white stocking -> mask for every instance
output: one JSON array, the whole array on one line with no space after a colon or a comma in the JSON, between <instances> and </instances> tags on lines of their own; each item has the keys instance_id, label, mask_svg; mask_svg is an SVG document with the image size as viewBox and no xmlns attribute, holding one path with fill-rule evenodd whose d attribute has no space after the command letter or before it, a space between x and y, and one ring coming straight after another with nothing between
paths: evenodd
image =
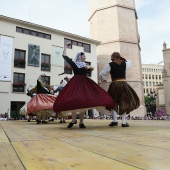
<instances>
[{"instance_id":1,"label":"white stocking","mask_svg":"<svg viewBox=\"0 0 170 170\"><path fill-rule=\"evenodd\" d=\"M76 112L72 112L72 123L75 123L76 119Z\"/></svg>"},{"instance_id":2,"label":"white stocking","mask_svg":"<svg viewBox=\"0 0 170 170\"><path fill-rule=\"evenodd\" d=\"M126 124L126 113L123 113L122 116L122 124Z\"/></svg>"},{"instance_id":3,"label":"white stocking","mask_svg":"<svg viewBox=\"0 0 170 170\"><path fill-rule=\"evenodd\" d=\"M80 124L84 124L83 123L85 112L81 112L79 116L80 118Z\"/></svg>"},{"instance_id":4,"label":"white stocking","mask_svg":"<svg viewBox=\"0 0 170 170\"><path fill-rule=\"evenodd\" d=\"M117 112L114 110L112 110L113 116L113 122L117 122Z\"/></svg>"}]
</instances>

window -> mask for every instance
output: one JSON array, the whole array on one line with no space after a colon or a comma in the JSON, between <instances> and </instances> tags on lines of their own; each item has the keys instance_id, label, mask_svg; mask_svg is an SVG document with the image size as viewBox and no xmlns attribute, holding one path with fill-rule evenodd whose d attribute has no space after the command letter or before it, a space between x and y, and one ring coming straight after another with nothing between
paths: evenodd
<instances>
[{"instance_id":1,"label":"window","mask_svg":"<svg viewBox=\"0 0 170 170\"><path fill-rule=\"evenodd\" d=\"M37 36L37 32L35 31L30 30L30 35Z\"/></svg>"},{"instance_id":2,"label":"window","mask_svg":"<svg viewBox=\"0 0 170 170\"><path fill-rule=\"evenodd\" d=\"M144 73L143 75L143 80L144 78Z\"/></svg>"},{"instance_id":3,"label":"window","mask_svg":"<svg viewBox=\"0 0 170 170\"><path fill-rule=\"evenodd\" d=\"M146 93L148 93L148 89L146 89Z\"/></svg>"},{"instance_id":4,"label":"window","mask_svg":"<svg viewBox=\"0 0 170 170\"><path fill-rule=\"evenodd\" d=\"M23 33L28 34L30 33L28 29L23 29Z\"/></svg>"},{"instance_id":5,"label":"window","mask_svg":"<svg viewBox=\"0 0 170 170\"><path fill-rule=\"evenodd\" d=\"M64 45L65 45L69 42L73 43L72 42L72 40L68 39L64 39ZM69 46L66 47L72 49L72 44L69 45Z\"/></svg>"},{"instance_id":6,"label":"window","mask_svg":"<svg viewBox=\"0 0 170 170\"><path fill-rule=\"evenodd\" d=\"M16 31L22 33L23 32L23 28L18 27L17 26Z\"/></svg>"},{"instance_id":7,"label":"window","mask_svg":"<svg viewBox=\"0 0 170 170\"><path fill-rule=\"evenodd\" d=\"M158 75L156 75L156 79L158 79Z\"/></svg>"},{"instance_id":8,"label":"window","mask_svg":"<svg viewBox=\"0 0 170 170\"><path fill-rule=\"evenodd\" d=\"M152 82L149 82L149 86L152 86Z\"/></svg>"},{"instance_id":9,"label":"window","mask_svg":"<svg viewBox=\"0 0 170 170\"><path fill-rule=\"evenodd\" d=\"M50 85L50 76L41 76L41 80L46 84L44 85Z\"/></svg>"},{"instance_id":10,"label":"window","mask_svg":"<svg viewBox=\"0 0 170 170\"><path fill-rule=\"evenodd\" d=\"M159 75L159 80L161 80L161 75Z\"/></svg>"},{"instance_id":11,"label":"window","mask_svg":"<svg viewBox=\"0 0 170 170\"><path fill-rule=\"evenodd\" d=\"M27 28L16 27L16 32L22 33L30 35L37 36L42 38L51 39L51 35L49 34L44 33L32 30L26 29Z\"/></svg>"},{"instance_id":12,"label":"window","mask_svg":"<svg viewBox=\"0 0 170 170\"><path fill-rule=\"evenodd\" d=\"M148 79L148 75L146 73L145 78L146 79Z\"/></svg>"},{"instance_id":13,"label":"window","mask_svg":"<svg viewBox=\"0 0 170 170\"><path fill-rule=\"evenodd\" d=\"M154 75L152 75L152 79L154 79Z\"/></svg>"},{"instance_id":14,"label":"window","mask_svg":"<svg viewBox=\"0 0 170 170\"><path fill-rule=\"evenodd\" d=\"M84 50L84 52L86 52L90 53L91 51L90 45L88 44L83 44Z\"/></svg>"},{"instance_id":15,"label":"window","mask_svg":"<svg viewBox=\"0 0 170 170\"><path fill-rule=\"evenodd\" d=\"M82 47L83 45L83 43L79 42L78 41L78 46Z\"/></svg>"},{"instance_id":16,"label":"window","mask_svg":"<svg viewBox=\"0 0 170 170\"><path fill-rule=\"evenodd\" d=\"M146 81L146 86L148 86L148 81Z\"/></svg>"},{"instance_id":17,"label":"window","mask_svg":"<svg viewBox=\"0 0 170 170\"><path fill-rule=\"evenodd\" d=\"M149 75L149 79L151 79L151 75Z\"/></svg>"},{"instance_id":18,"label":"window","mask_svg":"<svg viewBox=\"0 0 170 170\"><path fill-rule=\"evenodd\" d=\"M14 62L14 67L25 68L25 57L26 51L17 49L15 49Z\"/></svg>"},{"instance_id":19,"label":"window","mask_svg":"<svg viewBox=\"0 0 170 170\"><path fill-rule=\"evenodd\" d=\"M44 38L49 39L51 39L51 35L47 34L43 34L45 35Z\"/></svg>"},{"instance_id":20,"label":"window","mask_svg":"<svg viewBox=\"0 0 170 170\"><path fill-rule=\"evenodd\" d=\"M68 48L72 49L72 45L79 46L84 48L84 52L92 53L91 52L91 46L92 45L81 42L79 42L74 40L68 39L65 38L64 41L64 45L65 45L69 42L73 43L71 45L66 48Z\"/></svg>"},{"instance_id":21,"label":"window","mask_svg":"<svg viewBox=\"0 0 170 170\"><path fill-rule=\"evenodd\" d=\"M38 37L42 37L43 39L44 35L43 33L42 33L38 33Z\"/></svg>"},{"instance_id":22,"label":"window","mask_svg":"<svg viewBox=\"0 0 170 170\"><path fill-rule=\"evenodd\" d=\"M78 46L78 42L76 41L72 41L72 45Z\"/></svg>"},{"instance_id":23,"label":"window","mask_svg":"<svg viewBox=\"0 0 170 170\"><path fill-rule=\"evenodd\" d=\"M23 73L14 73L13 80L13 92L24 92L25 86L26 85L25 82L25 74Z\"/></svg>"},{"instance_id":24,"label":"window","mask_svg":"<svg viewBox=\"0 0 170 170\"><path fill-rule=\"evenodd\" d=\"M41 70L46 71L50 71L51 67L50 60L50 55L45 54L41 54Z\"/></svg>"}]
</instances>

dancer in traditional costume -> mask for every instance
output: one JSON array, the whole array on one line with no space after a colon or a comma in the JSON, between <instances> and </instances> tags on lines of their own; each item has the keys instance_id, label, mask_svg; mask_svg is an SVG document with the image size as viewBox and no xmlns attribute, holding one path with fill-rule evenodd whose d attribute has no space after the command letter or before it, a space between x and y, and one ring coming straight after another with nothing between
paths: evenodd
<instances>
[{"instance_id":1,"label":"dancer in traditional costume","mask_svg":"<svg viewBox=\"0 0 170 170\"><path fill-rule=\"evenodd\" d=\"M112 122L108 125L112 127L118 125L117 117L117 113L119 113L119 115L122 115L122 127L129 127L129 125L126 121L126 114L128 114L135 109L136 109L139 107L140 103L138 96L136 93L130 86L126 81L126 70L131 64L131 62L130 61L126 61L126 59L120 56L121 55L117 52L114 52L111 56L111 58L112 62L106 65L106 66L102 72L100 73L99 78L104 82L106 82L105 77L110 73L112 81L112 82L109 87L108 93L111 95L115 102L115 106L112 110L113 114L113 122Z\"/></svg>"},{"instance_id":2,"label":"dancer in traditional costume","mask_svg":"<svg viewBox=\"0 0 170 170\"><path fill-rule=\"evenodd\" d=\"M69 81L68 77L66 77L60 81L60 85L59 86L54 92L55 93L59 92L60 94L61 89L62 91L65 86ZM63 115L60 115L62 116L59 116L60 121L58 122L61 123L66 123L65 118L67 116Z\"/></svg>"},{"instance_id":3,"label":"dancer in traditional costume","mask_svg":"<svg viewBox=\"0 0 170 170\"><path fill-rule=\"evenodd\" d=\"M55 99L56 101L56 96L52 95L49 94L49 90L42 86L41 79L40 81L41 76L40 76L37 81L37 85L36 90L37 95L30 100L27 104L27 108L28 116L31 112L32 113L36 114L37 124L41 123L41 118L42 120L42 124L46 124L48 122L44 121L53 114L53 106Z\"/></svg>"},{"instance_id":4,"label":"dancer in traditional costume","mask_svg":"<svg viewBox=\"0 0 170 170\"><path fill-rule=\"evenodd\" d=\"M72 121L68 126L68 128L70 128L75 124L77 123L76 116L77 113L80 113L80 121L79 128L86 128L83 122L85 111L96 108L98 110L100 108L104 109L106 105L106 107L111 107L115 106L113 100L109 94L91 79L87 77L86 76L86 72L90 70L92 71L95 68L86 65L85 60L86 58L84 53L82 52L77 54L75 58L73 60L67 56L66 55L66 45L64 48L63 57L71 66L73 70L74 74L74 75L60 93L57 98L57 99L54 104L53 108L55 112L72 112Z\"/></svg>"}]
</instances>

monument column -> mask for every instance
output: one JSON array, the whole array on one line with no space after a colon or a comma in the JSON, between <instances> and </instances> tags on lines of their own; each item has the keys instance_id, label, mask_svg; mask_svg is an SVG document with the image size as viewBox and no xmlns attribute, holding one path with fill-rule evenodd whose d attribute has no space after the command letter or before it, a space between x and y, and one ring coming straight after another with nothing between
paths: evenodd
<instances>
[{"instance_id":1,"label":"monument column","mask_svg":"<svg viewBox=\"0 0 170 170\"><path fill-rule=\"evenodd\" d=\"M97 48L98 68L99 72L104 68L107 63L111 62L111 54L116 51L119 52L125 58L132 61L132 65L127 71L126 77L127 81L131 86L137 93L140 99L141 106L136 110L131 113L132 116L144 116L146 112L145 110L144 103L143 83L142 74L141 64L140 47L139 43L140 41L137 25L137 17L134 0L89 0L90 10L89 24L90 26L90 38L100 41L101 43ZM109 85L111 81L110 77L107 78L108 83L103 83L99 81L100 86L107 90Z\"/></svg>"},{"instance_id":2,"label":"monument column","mask_svg":"<svg viewBox=\"0 0 170 170\"><path fill-rule=\"evenodd\" d=\"M166 114L170 115L170 94L169 90L170 84L170 48L167 48L167 46L165 42L164 41L163 48L163 56L164 62L163 77L163 84L164 88L165 100L165 106Z\"/></svg>"}]
</instances>

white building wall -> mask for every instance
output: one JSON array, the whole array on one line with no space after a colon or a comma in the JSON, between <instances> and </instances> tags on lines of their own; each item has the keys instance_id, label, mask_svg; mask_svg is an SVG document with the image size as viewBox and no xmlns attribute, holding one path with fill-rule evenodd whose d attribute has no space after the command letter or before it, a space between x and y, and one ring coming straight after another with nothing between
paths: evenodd
<instances>
[{"instance_id":1,"label":"white building wall","mask_svg":"<svg viewBox=\"0 0 170 170\"><path fill-rule=\"evenodd\" d=\"M97 66L96 47L100 42L94 40L64 32L49 28L34 24L2 16L0 16L0 36L3 35L7 36L14 37L13 49L12 68L12 80L9 82L0 81L0 113L4 114L6 112L10 113L11 101L18 101L27 102L31 99L26 94L26 90L29 85L36 85L36 81L40 74L45 74L50 77L50 85L59 85L61 79L63 79L66 75L69 79L74 75L66 74L59 76L57 74L64 72L64 58L62 67L58 67L51 65L51 71L41 71L41 63L39 67L27 66L28 56L28 44L34 44L40 46L40 64L41 62L41 53L47 54L51 55L52 60L52 47L55 46L64 47L64 38L66 38L77 41L89 44L91 45L91 53L85 53L86 57L86 61L89 61L94 68L91 79L92 79L96 82L98 81L97 76ZM12 87L13 79L13 72L25 73L25 82L26 84L24 92L13 92L13 85ZM14 57L15 49L26 50L26 61L25 68L18 68L14 67ZM16 26L49 34L51 35L51 40L34 36L16 32ZM67 49L67 53L70 58L74 58L77 52L83 52L83 47L73 46L73 49Z\"/></svg>"}]
</instances>

